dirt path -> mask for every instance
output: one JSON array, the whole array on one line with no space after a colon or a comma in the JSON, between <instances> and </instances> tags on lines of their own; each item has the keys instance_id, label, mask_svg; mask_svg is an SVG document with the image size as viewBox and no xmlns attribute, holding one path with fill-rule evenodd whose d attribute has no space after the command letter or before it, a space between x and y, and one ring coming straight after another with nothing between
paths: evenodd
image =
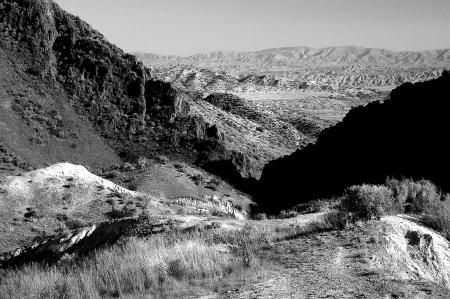
<instances>
[{"instance_id":1,"label":"dirt path","mask_svg":"<svg viewBox=\"0 0 450 299\"><path fill-rule=\"evenodd\" d=\"M367 233L367 228L360 228L356 227L345 231L335 231L313 234L288 241L277 242L271 250L267 252L267 259L273 262L276 270L272 276L265 280L243 288L220 295L220 298L335 298L450 298L450 290L432 283L416 281L406 281L394 280L386 275L369 267L368 260L370 253L370 245L373 241L373 237Z\"/></svg>"}]
</instances>

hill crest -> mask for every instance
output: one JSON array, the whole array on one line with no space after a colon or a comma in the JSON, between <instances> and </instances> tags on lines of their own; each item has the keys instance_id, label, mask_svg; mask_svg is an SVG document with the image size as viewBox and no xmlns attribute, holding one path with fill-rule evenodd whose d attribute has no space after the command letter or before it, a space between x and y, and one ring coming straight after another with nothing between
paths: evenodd
<instances>
[{"instance_id":1,"label":"hill crest","mask_svg":"<svg viewBox=\"0 0 450 299\"><path fill-rule=\"evenodd\" d=\"M190 64L251 64L265 66L281 66L312 67L343 66L348 65L369 66L428 67L443 67L450 63L450 49L440 49L417 52L411 51L396 51L384 49L359 47L360 46L339 46L335 47L316 48L306 47L288 47L267 49L252 52L216 51L208 53L201 53L188 56L165 55L161 55L139 52L134 54L146 63L165 63Z\"/></svg>"}]
</instances>

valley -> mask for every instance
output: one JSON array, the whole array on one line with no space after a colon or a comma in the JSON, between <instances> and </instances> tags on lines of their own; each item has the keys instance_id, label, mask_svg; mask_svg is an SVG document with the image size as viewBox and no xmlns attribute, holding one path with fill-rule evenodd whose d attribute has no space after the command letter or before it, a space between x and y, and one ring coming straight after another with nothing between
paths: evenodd
<instances>
[{"instance_id":1,"label":"valley","mask_svg":"<svg viewBox=\"0 0 450 299\"><path fill-rule=\"evenodd\" d=\"M450 188L446 175L450 165L446 143L449 83L450 49L416 52L357 47L310 48L306 47L277 48L252 52L214 52L183 57L124 52L82 19L67 12L51 0L5 0L0 3L0 298L379 298L448 298L450 294Z\"/></svg>"}]
</instances>

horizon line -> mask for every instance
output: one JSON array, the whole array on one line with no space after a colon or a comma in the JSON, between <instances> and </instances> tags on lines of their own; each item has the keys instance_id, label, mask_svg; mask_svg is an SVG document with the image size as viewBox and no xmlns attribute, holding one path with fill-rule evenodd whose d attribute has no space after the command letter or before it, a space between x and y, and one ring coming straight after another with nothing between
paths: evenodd
<instances>
[{"instance_id":1,"label":"horizon line","mask_svg":"<svg viewBox=\"0 0 450 299\"><path fill-rule=\"evenodd\" d=\"M273 50L292 49L299 49L299 48L315 50L323 50L333 48L358 48L376 50L381 50L393 52L398 53L410 52L411 53L421 53L435 51L443 51L450 50L450 46L445 48L438 48L423 50L395 50L386 48L374 47L359 46L353 45L349 45L345 46L330 46L320 47L298 46L286 46L266 48L258 50L249 51L241 50L243 51L235 50L219 50L200 52L196 52L192 54L185 55L175 54L160 54L153 52L142 51L140 50L127 52L133 54L147 54L160 56L167 57L179 57L186 58L198 55L217 53L256 53L260 52Z\"/></svg>"}]
</instances>

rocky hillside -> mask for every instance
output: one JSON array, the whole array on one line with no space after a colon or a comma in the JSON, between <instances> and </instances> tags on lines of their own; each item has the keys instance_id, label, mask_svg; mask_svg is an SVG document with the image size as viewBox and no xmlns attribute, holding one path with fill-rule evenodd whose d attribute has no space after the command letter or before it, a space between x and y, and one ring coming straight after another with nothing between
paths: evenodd
<instances>
[{"instance_id":1,"label":"rocky hillside","mask_svg":"<svg viewBox=\"0 0 450 299\"><path fill-rule=\"evenodd\" d=\"M355 108L349 112L342 122L323 131L319 136L317 143L268 164L264 169L259 186L258 204L261 210L275 212L302 202L320 198L328 198L343 192L344 188L357 184L368 183L381 183L388 177L410 177L414 179L426 178L448 192L450 188L446 174L450 166L450 160L448 156L449 147L445 137L448 132L447 114L450 108L447 99L449 98L450 72L445 71L440 78L422 83L407 83L392 91L389 99L383 102L374 102L362 107Z\"/></svg>"},{"instance_id":2,"label":"rocky hillside","mask_svg":"<svg viewBox=\"0 0 450 299\"><path fill-rule=\"evenodd\" d=\"M202 117L191 112L189 96L172 88L170 84L155 79L147 68L133 56L125 53L107 41L103 36L77 17L66 13L50 0L28 1L8 0L0 2L0 92L1 96L0 115L0 130L2 153L2 172L13 173L19 168L36 167L65 160L104 169L122 160L134 160L141 156L157 156L163 154L173 158L203 165L209 163L209 157L214 157L214 161L229 161L230 166L238 177L249 171L235 164L234 155L242 155L241 160L246 160L245 153L235 153L224 146L222 138L213 124L207 123Z\"/></svg>"}]
</instances>

